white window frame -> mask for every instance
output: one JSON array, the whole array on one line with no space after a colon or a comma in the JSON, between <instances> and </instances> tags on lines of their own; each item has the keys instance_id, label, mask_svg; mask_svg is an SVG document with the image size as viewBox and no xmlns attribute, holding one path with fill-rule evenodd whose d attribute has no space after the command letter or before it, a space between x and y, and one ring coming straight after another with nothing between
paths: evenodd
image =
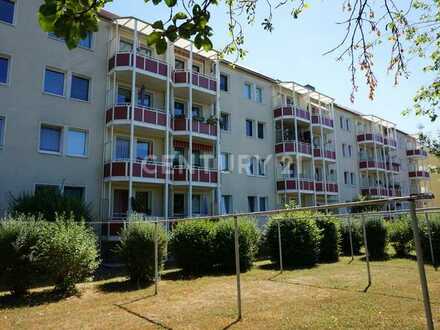
<instances>
[{"instance_id":1,"label":"white window frame","mask_svg":"<svg viewBox=\"0 0 440 330\"><path fill-rule=\"evenodd\" d=\"M83 129L72 127L67 127L65 130L65 134L66 134L65 138L66 144L65 142L66 149L65 154L70 157L83 158L87 158L89 154L89 132L87 129ZM81 132L85 133L85 144L84 149L85 147L85 153L84 155L80 155L74 154L69 153L69 132L71 131Z\"/></svg>"},{"instance_id":2,"label":"white window frame","mask_svg":"<svg viewBox=\"0 0 440 330\"><path fill-rule=\"evenodd\" d=\"M243 97L248 100L253 100L253 84L247 81L246 80L243 84ZM245 87L246 89L248 85L249 87L249 95L245 95L244 90L245 92Z\"/></svg>"},{"instance_id":3,"label":"white window frame","mask_svg":"<svg viewBox=\"0 0 440 330\"><path fill-rule=\"evenodd\" d=\"M266 160L262 158L258 158L257 163L257 175L261 177L265 177L266 175L266 171L265 162ZM262 169L262 175L260 169Z\"/></svg>"},{"instance_id":4,"label":"white window frame","mask_svg":"<svg viewBox=\"0 0 440 330\"><path fill-rule=\"evenodd\" d=\"M69 99L74 101L79 102L91 103L92 87L92 78L88 76L79 73L73 72L72 71L69 75ZM72 97L72 90L73 76L75 76L78 78L88 80L89 84L88 85L88 99L86 100L79 99L74 97Z\"/></svg>"},{"instance_id":5,"label":"white window frame","mask_svg":"<svg viewBox=\"0 0 440 330\"><path fill-rule=\"evenodd\" d=\"M263 87L259 86L255 86L255 101L260 104L263 104L263 99L264 101L263 95L263 91L264 91ZM260 90L260 94L261 100L258 99L258 95L257 90Z\"/></svg>"},{"instance_id":6,"label":"white window frame","mask_svg":"<svg viewBox=\"0 0 440 330\"><path fill-rule=\"evenodd\" d=\"M65 130L66 128L62 125L46 123L47 122L41 122L39 126L39 137L37 141L38 145L38 152L44 154L55 155L59 156L63 155L65 134ZM61 129L59 145L59 152L44 150L41 149L41 132L43 127L54 128L59 128Z\"/></svg>"},{"instance_id":7,"label":"white window frame","mask_svg":"<svg viewBox=\"0 0 440 330\"><path fill-rule=\"evenodd\" d=\"M42 89L42 93L48 95L62 98L66 98L67 92L68 94L67 81L69 80L68 73L67 71L54 67L47 65L45 65L43 70ZM61 95L49 92L45 90L45 82L46 72L47 70L56 72L61 73L64 75L63 89L63 95Z\"/></svg>"},{"instance_id":8,"label":"white window frame","mask_svg":"<svg viewBox=\"0 0 440 330\"><path fill-rule=\"evenodd\" d=\"M4 24L6 26L12 27L16 27L17 23L17 16L18 2L20 1L14 0L11 1L14 2L14 11L13 16L12 23L7 22L0 20L0 24Z\"/></svg>"},{"instance_id":9,"label":"white window frame","mask_svg":"<svg viewBox=\"0 0 440 330\"><path fill-rule=\"evenodd\" d=\"M221 172L224 173L231 173L231 156L232 154L228 152L221 152L220 157ZM223 163L222 158L224 154L227 160L228 167L227 169L223 169Z\"/></svg>"},{"instance_id":10,"label":"white window frame","mask_svg":"<svg viewBox=\"0 0 440 330\"><path fill-rule=\"evenodd\" d=\"M7 123L7 119L5 114L0 114L0 119L3 119L4 126L3 127L3 135L0 135L0 150L4 148L6 144L6 137Z\"/></svg>"},{"instance_id":11,"label":"white window frame","mask_svg":"<svg viewBox=\"0 0 440 330\"><path fill-rule=\"evenodd\" d=\"M9 54L5 53L1 52L3 53L0 53L0 57L5 58L8 60L7 74L7 78L6 82L0 82L0 86L9 87L11 83L11 79L12 67L13 63L12 60L12 56Z\"/></svg>"},{"instance_id":12,"label":"white window frame","mask_svg":"<svg viewBox=\"0 0 440 330\"><path fill-rule=\"evenodd\" d=\"M223 114L227 115L228 119L227 125L226 129L222 128L221 131L224 132L230 132L231 130L231 114L226 112L221 111L220 115L220 119L222 114Z\"/></svg>"},{"instance_id":13,"label":"white window frame","mask_svg":"<svg viewBox=\"0 0 440 330\"><path fill-rule=\"evenodd\" d=\"M247 118L245 118L245 136L248 138L254 138L255 136L255 120ZM248 121L251 122L252 126L252 135L248 135L247 132L247 123Z\"/></svg>"}]
</instances>

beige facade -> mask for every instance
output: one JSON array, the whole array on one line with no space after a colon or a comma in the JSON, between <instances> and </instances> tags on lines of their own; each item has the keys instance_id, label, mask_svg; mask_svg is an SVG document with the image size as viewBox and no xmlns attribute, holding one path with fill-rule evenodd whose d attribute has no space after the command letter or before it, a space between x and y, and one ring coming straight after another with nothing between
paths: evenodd
<instances>
[{"instance_id":1,"label":"beige facade","mask_svg":"<svg viewBox=\"0 0 440 330\"><path fill-rule=\"evenodd\" d=\"M396 196L429 191L429 175L423 162L426 155L415 143L414 138L399 131L395 125L379 118L367 116L336 104L334 99L312 88L292 82L283 83L253 71L218 60L215 52L197 51L189 42L180 41L170 46L166 54L158 55L143 43L151 26L141 20L132 18L124 19L103 11L99 32L95 33L78 48L69 51L63 42L41 31L36 16L40 1L16 1L13 24L0 21L0 58L7 68L6 78L0 86L0 213L6 213L10 197L33 191L43 185L57 186L62 191L80 196L93 206L95 216L100 219L121 219L132 210L156 217L174 217L279 208L292 199L302 206L350 201L362 194L378 197Z\"/></svg>"}]
</instances>

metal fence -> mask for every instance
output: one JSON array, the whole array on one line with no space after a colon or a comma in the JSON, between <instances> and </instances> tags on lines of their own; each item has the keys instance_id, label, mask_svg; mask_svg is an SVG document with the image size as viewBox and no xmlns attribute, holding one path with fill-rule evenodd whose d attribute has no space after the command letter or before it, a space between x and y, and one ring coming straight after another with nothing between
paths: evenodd
<instances>
[{"instance_id":1,"label":"metal fence","mask_svg":"<svg viewBox=\"0 0 440 330\"><path fill-rule=\"evenodd\" d=\"M422 216L427 227L432 265L437 271L436 258L433 246L429 216L440 212L440 208L430 208L416 209L416 203L420 200L431 199L432 195L421 194L402 197L354 202L288 209L275 210L260 212L231 214L190 218L170 219L149 218L145 220L154 224L156 230L154 250L155 260L155 268L154 291L157 295L159 291L159 278L160 280L158 253L158 226L162 225L169 229L178 222L208 220L233 219L234 227L234 240L237 308L237 320L242 319L242 294L240 270L239 237L239 223L241 219L264 217L268 218L303 211L319 211L322 217L328 214L348 223L349 230L349 237L351 252L351 260L354 260L352 233L352 226L356 221L361 225L365 253L367 285L364 291L365 293L372 284L371 266L367 240L366 221L372 217L379 217L391 220L401 215L409 215L413 233L419 278L423 299L427 329L434 329L431 305L425 268L419 224L419 216ZM409 203L409 210L391 211L366 211L359 213L348 213L338 214L338 210L342 209L346 210L353 207L360 208L360 207L385 206L397 203ZM280 225L278 221L277 232L278 236L279 262L280 272L283 272L283 255ZM119 221L120 227L126 227L129 222L125 221ZM111 224L115 222L105 222L93 223L94 225Z\"/></svg>"}]
</instances>

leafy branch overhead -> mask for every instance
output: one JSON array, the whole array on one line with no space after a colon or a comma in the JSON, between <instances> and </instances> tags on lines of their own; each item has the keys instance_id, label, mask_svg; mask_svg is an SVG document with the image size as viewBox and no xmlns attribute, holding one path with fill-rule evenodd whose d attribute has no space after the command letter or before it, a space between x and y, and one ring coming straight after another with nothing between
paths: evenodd
<instances>
[{"instance_id":1,"label":"leafy branch overhead","mask_svg":"<svg viewBox=\"0 0 440 330\"><path fill-rule=\"evenodd\" d=\"M413 111L417 114L427 116L433 121L437 118L439 110L440 92L440 0L339 0L344 19L336 24L344 26L345 30L339 43L324 54L335 54L338 61L348 60L348 68L352 85L351 101L358 89L359 76L363 77L364 82L369 88L369 97L373 99L378 85L375 66L375 55L378 47L388 47L389 53L387 71L394 74L396 85L401 78L409 75L408 64L410 60L418 59L422 70L433 76L432 83L421 87L414 97ZM145 0L146 5L162 6L168 9L166 17L156 20L152 25L155 30L146 37L146 43L155 48L159 54L166 51L168 41L173 42L179 38L191 39L198 49L211 50L213 46L211 38L214 32L210 21L214 10L221 5L225 7L227 15L225 23L230 36L220 53L221 56L233 56L237 60L247 54L244 47L245 39L244 24L253 25L257 20L265 31L272 32L275 28L275 11L288 9L293 19L299 19L311 5L303 0L219 0ZM73 48L90 32L95 32L98 28L98 13L106 5L114 0L45 0L39 11L39 21L43 30L64 38L68 47Z\"/></svg>"}]
</instances>

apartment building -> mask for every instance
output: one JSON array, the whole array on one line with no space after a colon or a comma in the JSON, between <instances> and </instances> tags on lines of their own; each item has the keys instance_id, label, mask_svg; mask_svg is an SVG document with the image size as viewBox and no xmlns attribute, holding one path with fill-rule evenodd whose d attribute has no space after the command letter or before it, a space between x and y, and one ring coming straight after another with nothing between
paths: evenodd
<instances>
[{"instance_id":1,"label":"apartment building","mask_svg":"<svg viewBox=\"0 0 440 330\"><path fill-rule=\"evenodd\" d=\"M312 86L280 81L249 69L220 60L215 51L207 52L195 49L190 41L181 40L169 45L166 54L159 55L145 44L146 36L152 29L148 23L133 17L119 17L106 11L102 11L99 31L87 36L76 49L69 51L62 40L41 30L36 19L40 1L0 0L0 213L6 213L10 197L44 188L58 189L64 194L79 197L91 204L97 219L122 219L132 210L154 217L176 217L273 209L293 200L299 205L313 205L349 201L364 195L380 198L430 191L429 174L424 163L426 155L414 138L398 130L396 125L378 117L364 115L336 103L333 98L318 91Z\"/></svg>"}]
</instances>

